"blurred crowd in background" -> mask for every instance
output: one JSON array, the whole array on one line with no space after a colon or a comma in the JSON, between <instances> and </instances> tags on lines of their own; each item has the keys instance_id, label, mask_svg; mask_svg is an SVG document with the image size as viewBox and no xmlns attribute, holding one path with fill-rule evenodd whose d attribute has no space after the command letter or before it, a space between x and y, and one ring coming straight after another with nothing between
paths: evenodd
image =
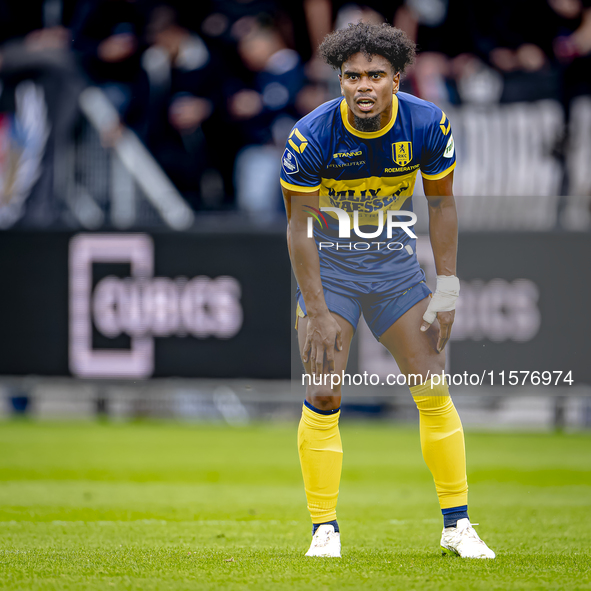
<instances>
[{"instance_id":1,"label":"blurred crowd in background","mask_svg":"<svg viewBox=\"0 0 591 591\"><path fill-rule=\"evenodd\" d=\"M119 114L120 120L138 136L195 212L220 211L263 211L271 204L278 212L282 206L278 181L279 154L294 123L317 106L339 94L337 74L320 61L315 50L327 33L355 21L387 22L404 30L418 45L420 56L404 80L401 89L442 106L471 104L484 105L552 99L562 105L567 123L573 98L591 93L591 0L497 0L492 4L467 0L396 0L356 3L334 0L201 0L197 2L144 0L0 0L0 206L21 195L23 214L9 223L39 227L54 224L56 174L43 175L43 162L58 162L80 131L79 94L89 85L100 88ZM554 147L557 159L567 141L567 126ZM105 146L117 141L117 129L108 137L100 138ZM34 88L22 83L33 80Z\"/></svg>"}]
</instances>

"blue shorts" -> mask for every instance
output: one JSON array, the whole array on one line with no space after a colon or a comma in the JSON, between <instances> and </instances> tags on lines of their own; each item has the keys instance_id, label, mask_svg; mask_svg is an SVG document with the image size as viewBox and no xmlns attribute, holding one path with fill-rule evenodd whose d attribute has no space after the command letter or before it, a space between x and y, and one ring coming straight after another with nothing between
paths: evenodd
<instances>
[{"instance_id":1,"label":"blue shorts","mask_svg":"<svg viewBox=\"0 0 591 591\"><path fill-rule=\"evenodd\" d=\"M403 291L393 291L391 281L369 282L340 282L329 278L323 278L322 281L325 301L329 310L345 318L356 330L360 316L362 313L373 335L379 340L383 333L398 319L418 302L429 296L432 292L423 281ZM296 293L297 309L297 316L305 317L307 313L299 286Z\"/></svg>"}]
</instances>

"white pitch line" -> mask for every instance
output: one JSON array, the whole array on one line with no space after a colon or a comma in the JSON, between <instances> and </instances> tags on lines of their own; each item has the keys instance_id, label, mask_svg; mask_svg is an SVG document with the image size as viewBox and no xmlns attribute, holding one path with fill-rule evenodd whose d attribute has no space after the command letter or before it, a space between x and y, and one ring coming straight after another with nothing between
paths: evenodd
<instances>
[{"instance_id":1,"label":"white pitch line","mask_svg":"<svg viewBox=\"0 0 591 591\"><path fill-rule=\"evenodd\" d=\"M397 520L395 519L389 520L389 523L393 525L406 525L420 523L439 523L440 521L439 519L429 518L430 519L414 520Z\"/></svg>"},{"instance_id":2,"label":"white pitch line","mask_svg":"<svg viewBox=\"0 0 591 591\"><path fill-rule=\"evenodd\" d=\"M63 526L69 527L76 526L97 526L136 525L220 525L248 525L253 524L260 525L264 524L273 525L298 525L302 522L294 521L264 520L200 520L184 521L145 519L143 520L111 520L107 521L103 520L93 521L63 521L59 520L49 521L36 521L26 520L18 521L14 520L10 521L0 522L0 527L16 526L21 525L34 525L38 526L42 525Z\"/></svg>"}]
</instances>

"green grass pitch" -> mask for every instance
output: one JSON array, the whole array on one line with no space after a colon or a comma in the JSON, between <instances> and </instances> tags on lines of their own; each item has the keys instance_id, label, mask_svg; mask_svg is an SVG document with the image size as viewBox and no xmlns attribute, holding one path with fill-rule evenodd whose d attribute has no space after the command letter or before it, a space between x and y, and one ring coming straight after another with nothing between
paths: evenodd
<instances>
[{"instance_id":1,"label":"green grass pitch","mask_svg":"<svg viewBox=\"0 0 591 591\"><path fill-rule=\"evenodd\" d=\"M417 428L381 424L343 423L344 467L339 506L343 559L305 559L310 532L296 448L296 424L273 424L233 428L222 426L157 423L126 424L1 422L0 428L0 589L67 590L271 589L415 589L426 590L591 589L591 436L583 435L467 433L471 520L499 557L493 561L469 561L441 556L438 545L442 525L433 484L420 454Z\"/></svg>"}]
</instances>

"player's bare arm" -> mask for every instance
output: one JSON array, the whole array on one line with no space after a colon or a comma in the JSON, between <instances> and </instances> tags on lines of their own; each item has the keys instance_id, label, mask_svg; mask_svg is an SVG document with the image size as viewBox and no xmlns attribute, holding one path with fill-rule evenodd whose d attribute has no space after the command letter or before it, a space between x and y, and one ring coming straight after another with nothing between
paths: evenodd
<instances>
[{"instance_id":1,"label":"player's bare arm","mask_svg":"<svg viewBox=\"0 0 591 591\"><path fill-rule=\"evenodd\" d=\"M437 276L456 277L457 242L458 230L457 214L455 202L453 195L453 170L442 179L434 180L423 179L424 190L428 201L429 211L429 234L434 257ZM437 351L442 352L451 335L451 331L455 316L455 310L437 312L437 318L439 322L439 335L437 345ZM425 330L429 327L430 323L423 319L420 330Z\"/></svg>"},{"instance_id":2,"label":"player's bare arm","mask_svg":"<svg viewBox=\"0 0 591 591\"><path fill-rule=\"evenodd\" d=\"M326 304L321 279L318 253L316 242L307 236L307 222L309 215L304 208L305 204L318 210L319 206L318 190L312 193L299 193L282 188L288 220L287 239L291 263L306 306L308 320L306 340L302 350L302 359L304 363L310 363L311 374L334 373L334 349L342 350L341 328L330 312Z\"/></svg>"}]
</instances>

